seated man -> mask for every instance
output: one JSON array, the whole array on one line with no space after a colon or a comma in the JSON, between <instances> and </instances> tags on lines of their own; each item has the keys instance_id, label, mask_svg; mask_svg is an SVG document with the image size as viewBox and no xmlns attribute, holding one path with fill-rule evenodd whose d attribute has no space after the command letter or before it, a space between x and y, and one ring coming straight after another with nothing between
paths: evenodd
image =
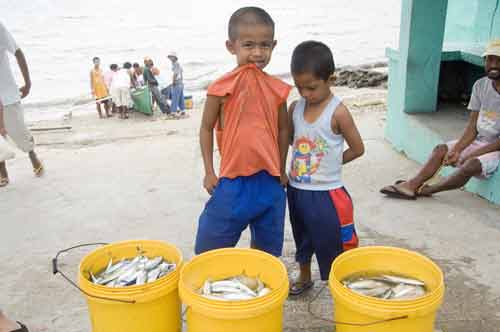
<instances>
[{"instance_id":1,"label":"seated man","mask_svg":"<svg viewBox=\"0 0 500 332\"><path fill-rule=\"evenodd\" d=\"M490 177L498 167L500 159L500 40L494 40L488 46L484 54L485 60L485 69L487 76L476 81L473 87L471 98L468 108L471 112L468 124L461 138L458 140L439 145L435 147L429 159L416 176L407 181L398 181L394 184L380 189L381 193L397 198L406 199L414 199L418 196L429 196L438 192L460 188L464 186L472 176L484 178ZM432 185L425 184L430 179L438 172L442 165L451 166L458 168L453 174Z\"/></svg>"}]
</instances>

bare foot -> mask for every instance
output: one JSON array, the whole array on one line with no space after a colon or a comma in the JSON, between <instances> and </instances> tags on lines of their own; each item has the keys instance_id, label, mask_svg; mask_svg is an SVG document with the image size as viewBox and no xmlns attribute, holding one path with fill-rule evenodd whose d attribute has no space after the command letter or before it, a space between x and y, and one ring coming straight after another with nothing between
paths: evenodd
<instances>
[{"instance_id":1,"label":"bare foot","mask_svg":"<svg viewBox=\"0 0 500 332\"><path fill-rule=\"evenodd\" d=\"M433 194L431 185L423 185L417 192L417 194L418 196L431 197L432 195Z\"/></svg>"}]
</instances>

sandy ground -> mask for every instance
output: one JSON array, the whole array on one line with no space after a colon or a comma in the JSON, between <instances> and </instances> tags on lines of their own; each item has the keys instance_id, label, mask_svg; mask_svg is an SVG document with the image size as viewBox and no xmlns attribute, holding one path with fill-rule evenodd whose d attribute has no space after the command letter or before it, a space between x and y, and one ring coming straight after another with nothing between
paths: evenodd
<instances>
[{"instance_id":1,"label":"sandy ground","mask_svg":"<svg viewBox=\"0 0 500 332\"><path fill-rule=\"evenodd\" d=\"M34 128L71 125L73 130L36 133L37 149L47 168L46 177L34 179L27 157L22 155L8 164L12 183L0 191L0 219L2 224L0 254L1 262L0 307L11 316L28 324L34 332L50 331L81 332L90 330L86 305L82 295L60 277L51 275L51 259L58 250L80 243L103 241L108 242L139 238L164 240L178 245L187 259L193 255L193 242L199 214L208 196L201 187L202 167L197 134L201 113L199 108L192 111L190 119L169 121L134 114L130 120L97 119L93 105L89 105L89 115L63 120L33 123ZM447 287L445 301L438 315L437 328L447 332L500 331L500 209L469 193L457 191L411 202L388 199L377 193L380 187L414 172L419 166L393 150L383 137L385 118L385 90L353 90L342 88L337 92L351 108L366 144L367 155L344 168L344 180L354 199L357 227L362 245L391 245L416 250L436 261L445 273ZM308 311L308 303L325 285L317 281L315 288L304 297L288 300L285 309L285 332L320 332L332 330L332 324L321 319L313 318ZM324 289L311 307L316 315L330 319L333 307L328 289ZM89 249L75 251L63 257L62 268L75 277L78 262ZM294 246L290 228L287 222L284 260L294 277L293 262ZM248 246L248 234L244 234L240 245Z\"/></svg>"}]
</instances>

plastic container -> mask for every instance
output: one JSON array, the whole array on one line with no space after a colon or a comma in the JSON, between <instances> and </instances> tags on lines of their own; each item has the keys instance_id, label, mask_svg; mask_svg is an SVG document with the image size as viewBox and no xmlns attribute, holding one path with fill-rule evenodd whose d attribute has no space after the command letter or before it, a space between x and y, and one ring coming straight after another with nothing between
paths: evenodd
<instances>
[{"instance_id":1,"label":"plastic container","mask_svg":"<svg viewBox=\"0 0 500 332\"><path fill-rule=\"evenodd\" d=\"M437 312L442 303L445 289L443 274L439 267L433 262L421 254L403 249L390 247L363 247L343 252L332 264L329 281L330 289L334 299L335 306L334 321L352 324L350 325L337 323L336 332L434 332L434 324ZM361 295L353 292L340 282L351 275L368 271L372 273L378 273L402 275L418 279L424 282L428 291L425 296L412 300L385 300Z\"/></svg>"},{"instance_id":2,"label":"plastic container","mask_svg":"<svg viewBox=\"0 0 500 332\"><path fill-rule=\"evenodd\" d=\"M93 332L136 332L140 331L155 332L181 332L181 305L178 293L178 283L183 260L181 252L174 246L161 241L145 240L136 240L116 243L104 246L92 252L83 258L79 267L79 287L88 294L86 298ZM123 258L135 257L139 252L149 257L161 256L165 259L178 265L176 270L166 276L155 281L144 285L113 288L95 284L89 281L89 273L97 273L107 266L110 258L117 262Z\"/></svg>"},{"instance_id":3,"label":"plastic container","mask_svg":"<svg viewBox=\"0 0 500 332\"><path fill-rule=\"evenodd\" d=\"M289 284L286 268L280 260L273 256L261 251L250 249L229 248L210 251L195 257L182 268L179 286L179 291L182 301L187 307L187 332L253 332L257 331L276 332L281 332L283 324L283 305L288 296ZM197 291L207 279L218 280L244 274L251 277L259 277L272 291L268 294L257 299L230 302L208 299L200 295Z\"/></svg>"}]
</instances>

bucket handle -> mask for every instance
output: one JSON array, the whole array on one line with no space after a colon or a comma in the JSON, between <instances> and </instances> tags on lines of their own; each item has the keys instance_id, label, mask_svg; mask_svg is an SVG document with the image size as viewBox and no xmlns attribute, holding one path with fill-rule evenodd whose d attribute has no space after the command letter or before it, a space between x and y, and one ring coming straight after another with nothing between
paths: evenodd
<instances>
[{"instance_id":1,"label":"bucket handle","mask_svg":"<svg viewBox=\"0 0 500 332\"><path fill-rule=\"evenodd\" d=\"M392 321L407 319L408 315L399 316L391 318L374 321L367 323L360 323L344 322L336 321L324 318L317 315L313 312L311 306L313 302L315 302L326 287L326 285L321 288L308 304L308 311L310 315L316 319L331 323L335 325L343 325L350 326L365 327L379 324Z\"/></svg>"},{"instance_id":2,"label":"bucket handle","mask_svg":"<svg viewBox=\"0 0 500 332\"><path fill-rule=\"evenodd\" d=\"M115 302L128 303L133 304L137 302L134 300L126 300L116 299L105 297L97 296L90 294L82 289L72 280L63 273L58 267L58 259L61 254L72 250L77 248L89 246L102 245L107 245L110 243L97 243L92 243L80 244L66 249L60 250L52 260L52 271L54 276L58 273L67 281L76 288L82 293L89 297L95 298L96 299L107 300Z\"/></svg>"}]
</instances>

